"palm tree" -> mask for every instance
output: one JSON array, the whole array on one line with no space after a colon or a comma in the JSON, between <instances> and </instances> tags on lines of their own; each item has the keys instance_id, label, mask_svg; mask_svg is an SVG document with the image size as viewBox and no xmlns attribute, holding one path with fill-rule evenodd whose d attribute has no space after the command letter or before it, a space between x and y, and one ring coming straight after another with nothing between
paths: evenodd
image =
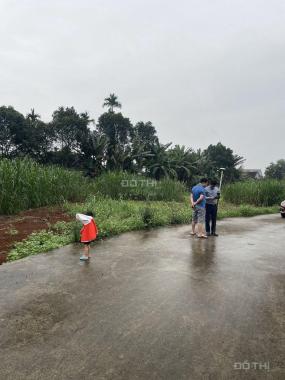
<instances>
[{"instance_id":1,"label":"palm tree","mask_svg":"<svg viewBox=\"0 0 285 380\"><path fill-rule=\"evenodd\" d=\"M165 144L165 145L158 143L152 147L152 157L148 166L148 171L151 176L158 180L164 177L169 178L177 178L177 174L173 166L173 162L169 156L167 150L172 143Z\"/></svg>"},{"instance_id":2,"label":"palm tree","mask_svg":"<svg viewBox=\"0 0 285 380\"><path fill-rule=\"evenodd\" d=\"M147 163L153 155L152 151L151 153L151 148L154 144L151 147L151 144L140 136L138 135L137 130L136 128L135 131L132 137L132 147L131 154L133 165L133 170L138 173L145 171Z\"/></svg>"},{"instance_id":3,"label":"palm tree","mask_svg":"<svg viewBox=\"0 0 285 380\"><path fill-rule=\"evenodd\" d=\"M114 112L114 108L121 108L122 106L120 102L118 101L118 97L113 93L111 93L108 97L104 99L103 107L108 107L109 112Z\"/></svg>"},{"instance_id":4,"label":"palm tree","mask_svg":"<svg viewBox=\"0 0 285 380\"><path fill-rule=\"evenodd\" d=\"M132 166L132 162L131 149L130 147L124 147L118 144L114 146L110 152L112 154L107 157L107 168L113 170L130 170Z\"/></svg>"},{"instance_id":5,"label":"palm tree","mask_svg":"<svg viewBox=\"0 0 285 380\"><path fill-rule=\"evenodd\" d=\"M177 179L181 181L188 181L197 169L197 158L195 152L190 148L186 148L185 146L175 145L175 147L171 149L167 152L172 166L175 171L177 175Z\"/></svg>"},{"instance_id":6,"label":"palm tree","mask_svg":"<svg viewBox=\"0 0 285 380\"><path fill-rule=\"evenodd\" d=\"M86 158L88 169L87 175L93 177L101 173L105 169L106 163L106 155L108 144L108 138L105 136L100 134L95 131L91 131L89 137L85 143L82 147L82 150Z\"/></svg>"},{"instance_id":7,"label":"palm tree","mask_svg":"<svg viewBox=\"0 0 285 380\"><path fill-rule=\"evenodd\" d=\"M33 123L35 123L40 117L40 115L35 113L35 111L33 107L30 112L27 116L27 120L28 119Z\"/></svg>"}]
</instances>

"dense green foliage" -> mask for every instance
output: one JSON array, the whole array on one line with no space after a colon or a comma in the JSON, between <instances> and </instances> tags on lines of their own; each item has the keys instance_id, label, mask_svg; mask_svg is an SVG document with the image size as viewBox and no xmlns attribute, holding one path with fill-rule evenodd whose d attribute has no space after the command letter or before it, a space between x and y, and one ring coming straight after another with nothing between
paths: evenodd
<instances>
[{"instance_id":1,"label":"dense green foliage","mask_svg":"<svg viewBox=\"0 0 285 380\"><path fill-rule=\"evenodd\" d=\"M99 227L99 238L104 237L126 231L149 227L160 226L169 224L188 223L191 217L191 211L189 204L173 202L143 202L133 201L104 199L95 197L89 199L83 204L67 204L68 211L75 215L76 212L83 212L86 210L92 210L95 214L95 218Z\"/></svg>"},{"instance_id":2,"label":"dense green foliage","mask_svg":"<svg viewBox=\"0 0 285 380\"><path fill-rule=\"evenodd\" d=\"M268 178L272 179L276 179L280 180L285 179L285 161L284 159L280 159L275 163L270 163L270 165L266 168L265 173L265 177Z\"/></svg>"},{"instance_id":3,"label":"dense green foliage","mask_svg":"<svg viewBox=\"0 0 285 380\"><path fill-rule=\"evenodd\" d=\"M238 182L234 184L229 184L225 186L222 192L223 197L225 201L229 202L236 205L248 204L258 206L272 206L278 204L285 199L285 181L271 180L263 180L255 181L251 180L253 181Z\"/></svg>"},{"instance_id":4,"label":"dense green foliage","mask_svg":"<svg viewBox=\"0 0 285 380\"><path fill-rule=\"evenodd\" d=\"M26 117L12 107L0 106L0 157L11 158L27 156L42 164L54 164L83 171L90 177L96 177L102 173L111 170L126 170L132 173L142 174L155 179L171 178L191 184L197 181L200 176L216 176L220 167L226 168L225 175L225 180L235 180L239 178L240 173L237 168L243 160L231 150L220 143L216 145L211 145L203 151L177 145L173 146L172 143L162 144L159 140L156 129L150 121L133 124L130 119L115 110L122 107L114 93L105 99L103 106L109 110L98 117L97 123L90 119L88 113L79 113L72 107L59 107L52 115L52 120L47 123L43 122L33 108Z\"/></svg>"},{"instance_id":5,"label":"dense green foliage","mask_svg":"<svg viewBox=\"0 0 285 380\"><path fill-rule=\"evenodd\" d=\"M72 223L58 222L53 228L52 230L33 233L26 239L20 242L16 243L14 247L10 252L8 256L8 261L12 261L42 252L46 252L51 250L68 244L72 242L74 238L72 231Z\"/></svg>"},{"instance_id":6,"label":"dense green foliage","mask_svg":"<svg viewBox=\"0 0 285 380\"><path fill-rule=\"evenodd\" d=\"M245 161L242 156L235 155L231 149L225 147L223 144L219 143L216 145L210 145L204 152L205 160L204 164L204 168L205 173L212 178L215 177L219 168L226 168L225 173L224 180L230 182L240 179L240 171L236 168L239 166Z\"/></svg>"},{"instance_id":7,"label":"dense green foliage","mask_svg":"<svg viewBox=\"0 0 285 380\"><path fill-rule=\"evenodd\" d=\"M269 214L273 214L277 212L279 208L275 205L276 206L264 207L250 205L246 204L236 205L230 204L222 201L220 205L218 215L218 219L221 219L233 217L251 217L261 215Z\"/></svg>"},{"instance_id":8,"label":"dense green foliage","mask_svg":"<svg viewBox=\"0 0 285 380\"><path fill-rule=\"evenodd\" d=\"M92 192L92 184L90 180L83 177L80 172L67 170L57 166L43 166L30 159L17 159L13 160L5 159L0 159L0 214L11 214L26 209L49 205L53 205L61 203L65 200L76 201L84 200L89 193Z\"/></svg>"},{"instance_id":9,"label":"dense green foliage","mask_svg":"<svg viewBox=\"0 0 285 380\"><path fill-rule=\"evenodd\" d=\"M133 174L126 172L108 172L103 174L95 180L95 189L97 193L115 199L144 200L171 201L183 201L186 193L186 188L183 183L169 179L164 179L159 181L143 176Z\"/></svg>"},{"instance_id":10,"label":"dense green foliage","mask_svg":"<svg viewBox=\"0 0 285 380\"><path fill-rule=\"evenodd\" d=\"M167 178L157 181L152 178L127 172L107 172L94 179L84 178L80 172L69 170L56 166L43 166L29 159L0 159L0 184L1 188L0 199L0 214L7 214L15 213L21 210L49 205L55 205L67 201L84 201L87 196L96 194L114 199L160 201L183 201L187 195L186 186L181 182ZM226 202L238 205L247 204L258 206L269 206L277 204L285 199L285 181L263 180L261 181L246 181L226 185L223 190L223 196Z\"/></svg>"},{"instance_id":11,"label":"dense green foliage","mask_svg":"<svg viewBox=\"0 0 285 380\"><path fill-rule=\"evenodd\" d=\"M119 199L179 201L183 201L186 191L184 184L170 179L164 179L160 182L153 179L124 172L107 172L94 179L83 177L79 171L65 169L58 166L43 166L30 159L17 159L13 160L5 159L0 159L0 184L1 188L0 199L0 214L11 214L22 210L44 206L60 204L64 201L84 201L86 197L97 193L103 196Z\"/></svg>"}]
</instances>

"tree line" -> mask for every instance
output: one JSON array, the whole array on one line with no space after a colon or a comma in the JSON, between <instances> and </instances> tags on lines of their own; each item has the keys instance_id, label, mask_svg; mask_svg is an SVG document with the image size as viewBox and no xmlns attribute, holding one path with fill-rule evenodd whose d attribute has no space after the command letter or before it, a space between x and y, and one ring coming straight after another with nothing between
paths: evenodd
<instances>
[{"instance_id":1,"label":"tree line","mask_svg":"<svg viewBox=\"0 0 285 380\"><path fill-rule=\"evenodd\" d=\"M70 168L81 170L88 176L95 177L105 171L122 170L144 174L156 179L167 177L190 183L202 175L215 177L219 168L224 166L226 181L234 181L240 179L240 173L239 166L244 162L243 158L221 143L210 145L204 150L195 150L184 145L162 144L159 139L155 126L149 121L145 122L141 121L134 124L120 112L121 105L115 94L111 94L104 100L103 107L108 109L100 115L96 123L92 120L87 112L80 113L76 111L74 107L59 107L52 115L52 120L47 123L40 119L40 115L33 109L25 116L10 106L0 106L0 157L12 158L28 156L42 164L55 164Z\"/></svg>"}]
</instances>

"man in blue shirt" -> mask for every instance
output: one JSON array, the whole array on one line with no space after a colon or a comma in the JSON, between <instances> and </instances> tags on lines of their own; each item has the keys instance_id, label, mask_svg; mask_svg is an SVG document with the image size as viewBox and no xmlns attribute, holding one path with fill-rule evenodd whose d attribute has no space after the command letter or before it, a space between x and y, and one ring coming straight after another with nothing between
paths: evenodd
<instances>
[{"instance_id":1,"label":"man in blue shirt","mask_svg":"<svg viewBox=\"0 0 285 380\"><path fill-rule=\"evenodd\" d=\"M200 238L207 238L205 230L205 218L206 196L205 189L208 184L208 178L201 178L200 183L193 187L192 190L190 200L193 211L192 220L192 231L191 235L195 235L195 229L197 224L197 236Z\"/></svg>"}]
</instances>

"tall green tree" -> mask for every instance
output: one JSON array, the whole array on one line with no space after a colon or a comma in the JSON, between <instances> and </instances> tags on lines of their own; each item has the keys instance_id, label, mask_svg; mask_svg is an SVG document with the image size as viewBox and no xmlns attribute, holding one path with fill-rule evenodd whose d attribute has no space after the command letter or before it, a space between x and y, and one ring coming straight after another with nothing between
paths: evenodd
<instances>
[{"instance_id":1,"label":"tall green tree","mask_svg":"<svg viewBox=\"0 0 285 380\"><path fill-rule=\"evenodd\" d=\"M88 135L88 125L91 121L89 117L88 113L77 113L73 107L60 107L52 114L52 120L51 124L54 130L56 141L57 147L60 149L68 149L74 152L79 152L80 150L81 144Z\"/></svg>"},{"instance_id":2,"label":"tall green tree","mask_svg":"<svg viewBox=\"0 0 285 380\"><path fill-rule=\"evenodd\" d=\"M42 163L48 163L49 161L50 154L55 138L54 132L50 124L47 124L40 120L40 115L36 114L33 108L31 113L27 115L26 119L28 135L27 140L26 152L29 156L38 161Z\"/></svg>"},{"instance_id":3,"label":"tall green tree","mask_svg":"<svg viewBox=\"0 0 285 380\"><path fill-rule=\"evenodd\" d=\"M233 151L220 143L216 145L211 145L203 151L199 150L195 151L184 146L165 144L160 144L155 127L149 122L139 122L133 127L131 121L119 112L113 112L117 108L122 108L115 94L111 94L104 100L104 107L108 107L108 112L103 113L99 118L95 130L90 130L89 125L92 121L87 113L79 113L72 107L60 107L54 112L50 123L44 123L33 107L26 118L12 107L0 107L0 156L13 157L21 155L28 155L43 163L54 163L74 168L86 169L87 173L92 176L100 174L103 170L114 170L118 169L147 174L157 179L168 177L190 183L202 175L215 176L220 167L226 168L225 176L226 180L231 181L239 178L238 166L242 164L243 158L233 153ZM271 164L267 170L267 176L275 178L283 178L282 169L285 160L280 160L275 164Z\"/></svg>"},{"instance_id":4,"label":"tall green tree","mask_svg":"<svg viewBox=\"0 0 285 380\"><path fill-rule=\"evenodd\" d=\"M79 166L82 158L82 148L89 136L89 130L88 126L91 121L87 112L83 113L79 113L72 107L60 107L52 114L52 119L51 126L53 130L55 138L53 149L53 161L56 163L62 163L64 166L75 167Z\"/></svg>"},{"instance_id":5,"label":"tall green tree","mask_svg":"<svg viewBox=\"0 0 285 380\"><path fill-rule=\"evenodd\" d=\"M138 141L145 146L146 150L148 150L159 142L159 140L157 136L157 132L155 128L150 121L149 121L145 123L143 122L139 122L135 125L134 130L134 134Z\"/></svg>"},{"instance_id":6,"label":"tall green tree","mask_svg":"<svg viewBox=\"0 0 285 380\"><path fill-rule=\"evenodd\" d=\"M154 146L159 143L156 130L150 121L145 123L143 122L139 122L135 125L133 134L132 139L132 148L133 166L133 170L137 172L144 172L146 169L147 163L153 155L152 151Z\"/></svg>"},{"instance_id":7,"label":"tall green tree","mask_svg":"<svg viewBox=\"0 0 285 380\"><path fill-rule=\"evenodd\" d=\"M273 162L266 168L265 172L265 176L266 178L282 180L283 179L285 179L285 159L281 159L274 163Z\"/></svg>"},{"instance_id":8,"label":"tall green tree","mask_svg":"<svg viewBox=\"0 0 285 380\"><path fill-rule=\"evenodd\" d=\"M98 133L107 137L108 141L108 145L106 155L106 167L108 170L119 169L124 167L124 163L129 157L131 150L131 141L134 133L132 124L129 119L124 117L121 113L108 112L103 114L99 117L97 125L97 129Z\"/></svg>"},{"instance_id":9,"label":"tall green tree","mask_svg":"<svg viewBox=\"0 0 285 380\"><path fill-rule=\"evenodd\" d=\"M84 156L84 166L86 170L86 174L91 177L95 177L100 174L106 167L106 159L108 144L108 139L106 135L101 134L96 131L90 131L88 137L82 146L82 152Z\"/></svg>"},{"instance_id":10,"label":"tall green tree","mask_svg":"<svg viewBox=\"0 0 285 380\"><path fill-rule=\"evenodd\" d=\"M0 109L0 155L6 157L13 157L20 154L25 154L27 149L28 141L28 135L26 119L21 113L17 111L12 107L1 106Z\"/></svg>"},{"instance_id":11,"label":"tall green tree","mask_svg":"<svg viewBox=\"0 0 285 380\"><path fill-rule=\"evenodd\" d=\"M205 165L204 169L206 174L211 177L216 177L217 173L220 168L225 168L225 177L224 177L226 181L234 181L240 179L240 170L238 170L238 166L239 166L245 161L244 158L238 155L234 154L232 149L228 148L219 142L218 144L214 145L209 145L207 149L203 153L203 157Z\"/></svg>"}]
</instances>

